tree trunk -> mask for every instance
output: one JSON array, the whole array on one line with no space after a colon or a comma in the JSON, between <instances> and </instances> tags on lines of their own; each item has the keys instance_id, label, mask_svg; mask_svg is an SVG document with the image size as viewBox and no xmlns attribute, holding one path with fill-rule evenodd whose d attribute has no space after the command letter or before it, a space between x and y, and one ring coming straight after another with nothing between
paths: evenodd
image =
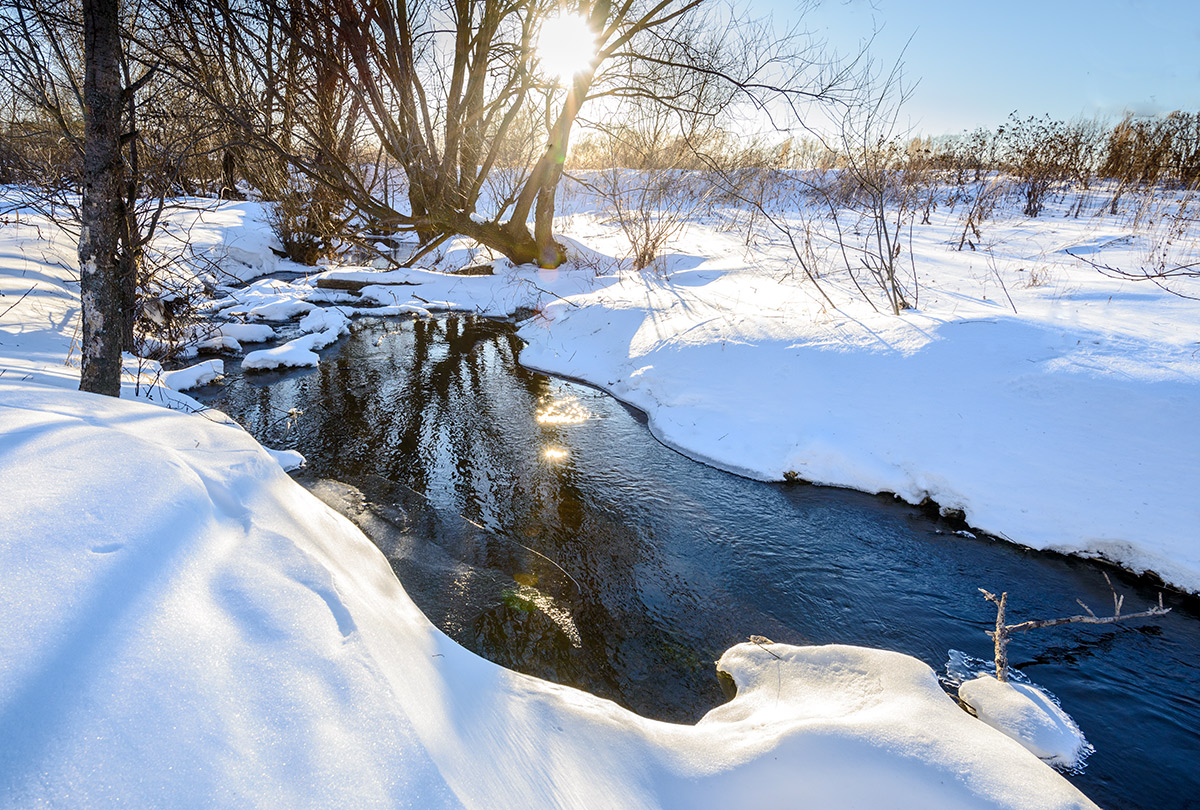
<instances>
[{"instance_id":1,"label":"tree trunk","mask_svg":"<svg viewBox=\"0 0 1200 810\"><path fill-rule=\"evenodd\" d=\"M237 158L233 149L228 147L223 151L222 162L222 186L219 197L224 200L242 200L241 194L238 190L236 177L237 165Z\"/></svg>"},{"instance_id":2,"label":"tree trunk","mask_svg":"<svg viewBox=\"0 0 1200 810\"><path fill-rule=\"evenodd\" d=\"M82 178L81 234L78 249L81 284L82 326L80 390L119 397L123 322L122 297L117 256L122 223L122 171L120 138L122 108L120 59L119 0L83 0L85 73L84 80L84 156Z\"/></svg>"}]
</instances>

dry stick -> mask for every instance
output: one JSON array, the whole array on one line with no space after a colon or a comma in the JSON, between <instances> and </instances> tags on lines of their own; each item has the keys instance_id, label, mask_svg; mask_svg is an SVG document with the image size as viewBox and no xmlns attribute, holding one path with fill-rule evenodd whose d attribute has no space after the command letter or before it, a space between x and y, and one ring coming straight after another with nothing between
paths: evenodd
<instances>
[{"instance_id":1,"label":"dry stick","mask_svg":"<svg viewBox=\"0 0 1200 810\"><path fill-rule=\"evenodd\" d=\"M988 264L999 283L1015 314L1018 314L1017 309L1010 296L1006 286L995 264L994 258L989 251L988 258Z\"/></svg>"},{"instance_id":2,"label":"dry stick","mask_svg":"<svg viewBox=\"0 0 1200 810\"><path fill-rule=\"evenodd\" d=\"M1094 624L1110 624L1130 619L1155 617L1167 614L1172 610L1164 607L1160 591L1158 604L1137 613L1122 615L1121 610L1125 598L1117 594L1107 573L1103 575L1112 592L1114 607L1113 616L1099 617L1085 604L1080 600L1076 600L1088 614L1045 620L1032 620L1013 625L1005 625L1005 617L1007 592L1003 592L999 597L982 588L978 589L987 600L997 605L996 630L986 632L995 641L995 660L997 671L997 679L1002 682L1007 682L1007 646L1011 633L1075 623Z\"/></svg>"},{"instance_id":3,"label":"dry stick","mask_svg":"<svg viewBox=\"0 0 1200 810\"><path fill-rule=\"evenodd\" d=\"M912 269L913 283L913 304L914 308L919 307L919 284L917 270L915 263L915 257L912 249L913 235L913 219L910 219L909 238L909 250L910 264Z\"/></svg>"},{"instance_id":4,"label":"dry stick","mask_svg":"<svg viewBox=\"0 0 1200 810\"><path fill-rule=\"evenodd\" d=\"M1163 268L1159 270L1142 268L1138 271L1124 270L1089 259L1080 254L1073 253L1067 250L1067 255L1091 266L1110 278L1125 279L1137 281L1148 280L1167 292L1182 298L1193 300L1200 300L1200 296L1180 292L1165 285L1166 280L1181 278L1200 278L1200 261Z\"/></svg>"},{"instance_id":5,"label":"dry stick","mask_svg":"<svg viewBox=\"0 0 1200 810\"><path fill-rule=\"evenodd\" d=\"M1005 616L1007 593L1003 592L999 598L984 589L980 588L980 592L990 601L997 605L996 629L987 633L995 642L995 654L996 676L999 681L1007 682L1007 652L1008 632L1005 623Z\"/></svg>"},{"instance_id":6,"label":"dry stick","mask_svg":"<svg viewBox=\"0 0 1200 810\"><path fill-rule=\"evenodd\" d=\"M23 301L25 297L26 297L36 289L36 283L12 304L0 313L0 317L4 316Z\"/></svg>"}]
</instances>

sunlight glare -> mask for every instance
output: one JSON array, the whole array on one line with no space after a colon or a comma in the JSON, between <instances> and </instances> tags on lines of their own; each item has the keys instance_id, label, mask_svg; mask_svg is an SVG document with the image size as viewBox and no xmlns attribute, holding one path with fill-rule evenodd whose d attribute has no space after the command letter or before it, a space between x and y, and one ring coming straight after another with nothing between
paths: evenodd
<instances>
[{"instance_id":1,"label":"sunlight glare","mask_svg":"<svg viewBox=\"0 0 1200 810\"><path fill-rule=\"evenodd\" d=\"M585 18L574 14L564 14L544 20L536 47L544 71L565 80L588 69L596 54L596 34L592 31Z\"/></svg>"},{"instance_id":2,"label":"sunlight glare","mask_svg":"<svg viewBox=\"0 0 1200 810\"><path fill-rule=\"evenodd\" d=\"M589 420L592 415L579 401L577 397L571 396L560 400L550 400L548 405L537 412L536 421L540 424L577 424Z\"/></svg>"},{"instance_id":3,"label":"sunlight glare","mask_svg":"<svg viewBox=\"0 0 1200 810\"><path fill-rule=\"evenodd\" d=\"M558 448L545 448L543 455L548 461L560 461L568 457L568 451Z\"/></svg>"}]
</instances>

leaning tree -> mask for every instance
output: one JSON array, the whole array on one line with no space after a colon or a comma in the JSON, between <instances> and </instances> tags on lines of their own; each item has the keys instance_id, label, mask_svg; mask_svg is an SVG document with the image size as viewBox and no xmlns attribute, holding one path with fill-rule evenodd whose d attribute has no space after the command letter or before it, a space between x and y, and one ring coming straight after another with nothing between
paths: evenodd
<instances>
[{"instance_id":1,"label":"leaning tree","mask_svg":"<svg viewBox=\"0 0 1200 810\"><path fill-rule=\"evenodd\" d=\"M426 248L454 235L465 235L519 263L559 264L565 257L552 232L556 195L573 129L587 105L600 115L616 108L612 100L662 105L683 115L716 116L736 103L755 109L833 98L849 79L803 39L742 18L708 0L249 0L186 5L162 0L154 41L174 43L161 50L180 81L189 82L226 121L240 148L258 156L257 166L285 167L293 182L304 182L306 198L326 203L305 221L331 220L345 228L354 223L377 232L413 231ZM575 63L552 65L548 52L565 37Z\"/></svg>"}]
</instances>

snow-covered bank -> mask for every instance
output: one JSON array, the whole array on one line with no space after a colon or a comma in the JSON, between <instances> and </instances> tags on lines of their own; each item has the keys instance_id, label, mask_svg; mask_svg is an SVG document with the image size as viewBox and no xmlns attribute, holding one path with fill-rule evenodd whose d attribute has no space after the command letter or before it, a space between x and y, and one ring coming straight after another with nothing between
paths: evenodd
<instances>
[{"instance_id":1,"label":"snow-covered bank","mask_svg":"<svg viewBox=\"0 0 1200 810\"><path fill-rule=\"evenodd\" d=\"M990 225L996 239L988 254L953 250L953 221L923 226L914 236L913 264L919 267L920 307L897 316L874 311L843 276L822 279L837 308L799 277L778 244L747 249L741 238L710 225L692 224L656 271L622 272L610 261L605 272L580 267L540 270L495 262L496 275L467 277L423 270L334 269L290 284L262 283L241 294L232 312L264 320L302 312L331 297L351 315L369 304L397 313L453 308L502 317L521 309L536 314L522 325L524 365L595 384L647 413L655 437L696 459L748 476L772 481L790 478L897 495L915 504L929 497L947 510L961 510L971 525L1026 546L1106 558L1138 572L1152 571L1174 586L1200 592L1200 503L1193 494L1200 488L1200 433L1193 416L1200 408L1200 304L1145 283L1107 278L1075 257L1084 252L1117 266L1136 266L1149 239L1132 227L1106 220L1046 218L1035 222L1015 214ZM578 214L569 220L580 236L614 256L621 254L620 237L596 218ZM320 278L368 285L357 295L314 287Z\"/></svg>"},{"instance_id":2,"label":"snow-covered bank","mask_svg":"<svg viewBox=\"0 0 1200 810\"><path fill-rule=\"evenodd\" d=\"M708 274L699 269L662 278L630 279L565 304L551 301L539 322L523 328L525 365L591 382L647 412L654 435L695 458L753 477L780 481L790 472L808 481L897 494L913 504L929 497L948 509L962 509L971 525L1029 546L1105 557L1137 571L1150 570L1176 586L1200 591L1200 502L1193 496L1200 483L1200 433L1193 418L1200 404L1200 367L1192 337L1200 333L1200 306L1156 296L1155 306L1145 306L1128 287L1099 279L1077 304L1062 300L1018 304L1045 317L1019 316L996 303L955 295L953 311L924 310L895 317L846 309L822 313L808 292L751 272Z\"/></svg>"},{"instance_id":3,"label":"snow-covered bank","mask_svg":"<svg viewBox=\"0 0 1200 810\"><path fill-rule=\"evenodd\" d=\"M187 414L141 402L82 395L68 360L79 300L63 269L67 245L57 258L0 273L6 295L37 275L34 293L0 316L0 607L0 807L411 807L712 808L796 800L827 807L1093 808L1073 786L1012 740L965 714L942 692L928 666L906 655L858 648L740 644L719 662L738 684L739 696L692 728L646 720L601 699L502 669L463 650L430 624L404 593L383 556L359 531L286 477L275 457L217 413Z\"/></svg>"},{"instance_id":4,"label":"snow-covered bank","mask_svg":"<svg viewBox=\"0 0 1200 810\"><path fill-rule=\"evenodd\" d=\"M802 795L829 807L1087 807L1091 804L1061 777L1011 740L961 711L940 689L930 668L906 655L855 648L739 645L719 663L738 682L739 696L692 728L645 720L601 699L501 669L463 650L430 625L404 593L381 554L359 531L296 485L248 435L234 427L136 402L105 399L55 387L0 381L0 468L3 589L0 780L4 806L341 807L729 807Z\"/></svg>"}]
</instances>

